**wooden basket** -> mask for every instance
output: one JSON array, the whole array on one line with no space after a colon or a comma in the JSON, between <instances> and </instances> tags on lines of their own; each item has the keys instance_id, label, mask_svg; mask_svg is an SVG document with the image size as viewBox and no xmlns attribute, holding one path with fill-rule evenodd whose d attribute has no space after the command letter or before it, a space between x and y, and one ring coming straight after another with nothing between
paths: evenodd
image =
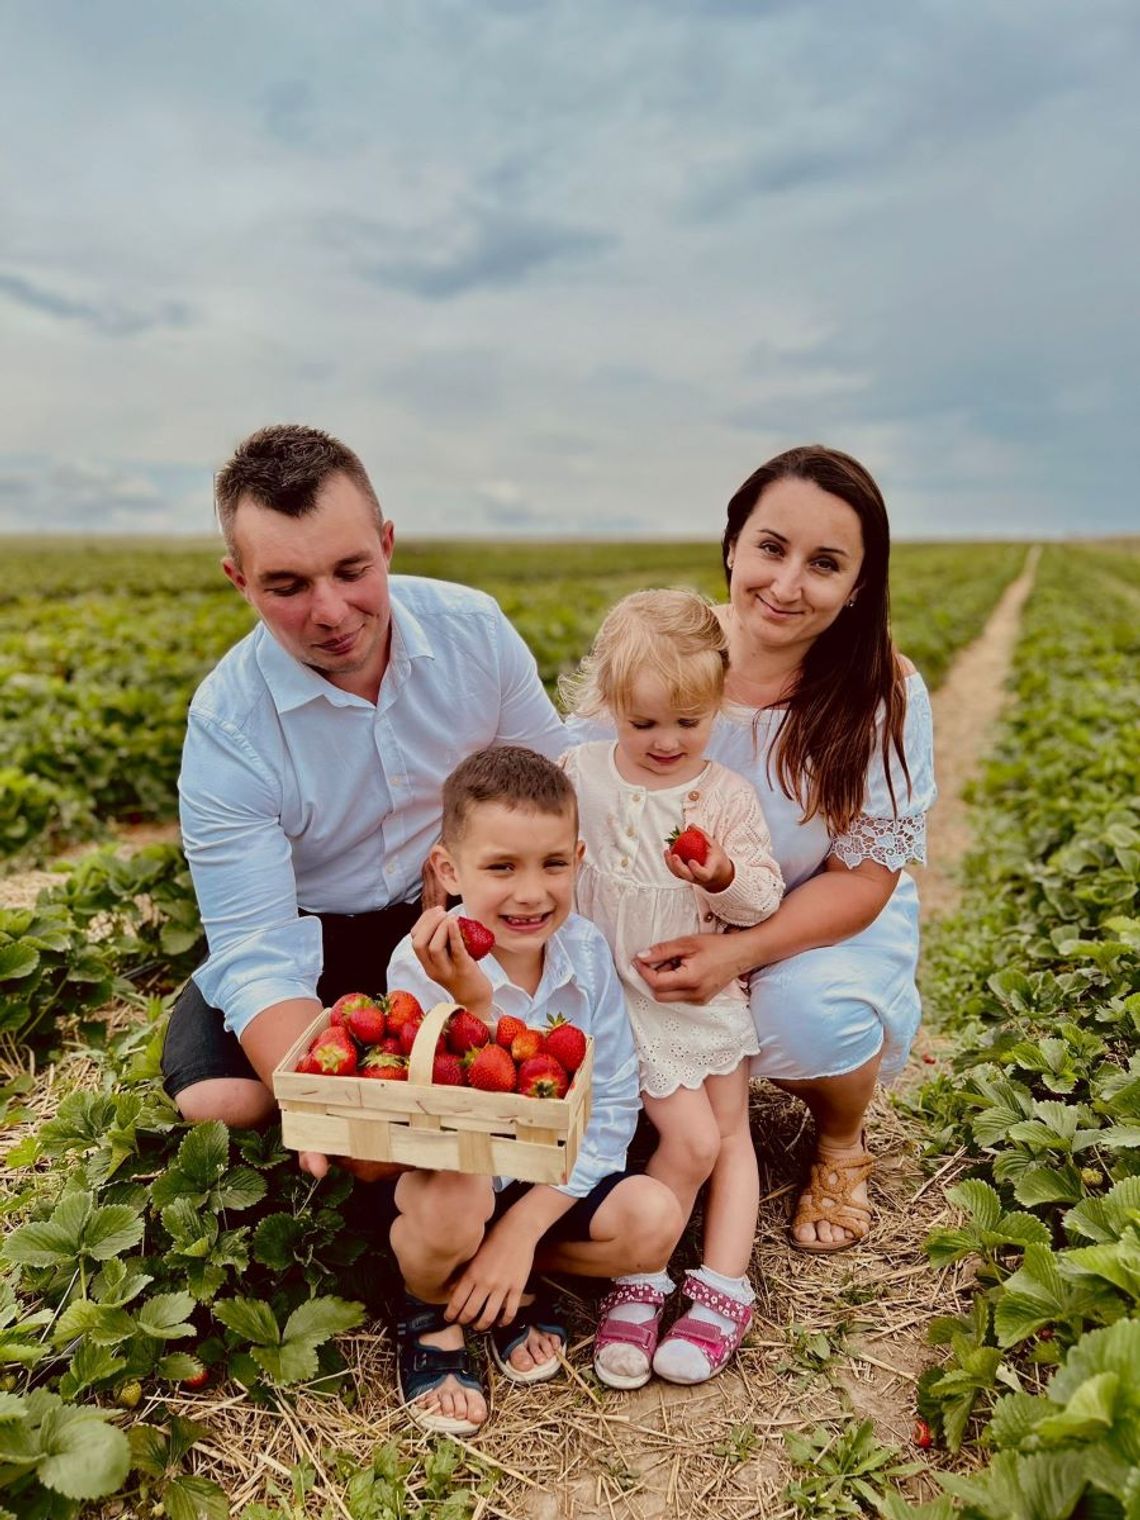
<instances>
[{"instance_id":1,"label":"wooden basket","mask_svg":"<svg viewBox=\"0 0 1140 1520\"><path fill-rule=\"evenodd\" d=\"M574 1166L591 1108L593 1040L588 1038L586 1055L564 1099L533 1098L430 1083L438 1035L458 1004L438 1003L425 1016L410 1054L408 1081L304 1074L294 1069L316 1035L329 1025L332 1011L324 1009L280 1061L273 1074L273 1092L281 1108L282 1140L287 1147L358 1159L551 1184L565 1184Z\"/></svg>"}]
</instances>

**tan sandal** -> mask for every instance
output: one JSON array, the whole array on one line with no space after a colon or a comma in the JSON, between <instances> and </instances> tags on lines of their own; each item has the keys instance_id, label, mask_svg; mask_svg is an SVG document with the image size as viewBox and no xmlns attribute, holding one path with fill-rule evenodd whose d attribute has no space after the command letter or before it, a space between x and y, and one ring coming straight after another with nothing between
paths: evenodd
<instances>
[{"instance_id":1,"label":"tan sandal","mask_svg":"<svg viewBox=\"0 0 1140 1520\"><path fill-rule=\"evenodd\" d=\"M852 1248L866 1239L869 1233L873 1210L870 1205L854 1202L851 1195L855 1187L868 1181L874 1167L874 1158L865 1150L865 1134L861 1139L863 1150L849 1156L817 1158L810 1167L807 1182L800 1194L789 1227L789 1242L795 1249L814 1254L831 1254ZM814 1225L822 1221L853 1232L855 1239L834 1242L800 1241L793 1232L801 1225Z\"/></svg>"}]
</instances>

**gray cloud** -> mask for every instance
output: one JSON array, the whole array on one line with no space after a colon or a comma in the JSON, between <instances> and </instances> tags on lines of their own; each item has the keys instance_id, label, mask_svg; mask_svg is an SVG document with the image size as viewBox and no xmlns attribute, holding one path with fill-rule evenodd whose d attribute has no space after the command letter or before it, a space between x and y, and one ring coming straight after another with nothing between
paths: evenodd
<instances>
[{"instance_id":1,"label":"gray cloud","mask_svg":"<svg viewBox=\"0 0 1140 1520\"><path fill-rule=\"evenodd\" d=\"M366 277L379 284L429 300L449 300L478 289L504 289L525 281L543 269L594 260L617 242L615 236L544 220L481 210L475 213L457 246L434 251L441 239L437 232L414 239L425 250L379 259L362 267Z\"/></svg>"},{"instance_id":2,"label":"gray cloud","mask_svg":"<svg viewBox=\"0 0 1140 1520\"><path fill-rule=\"evenodd\" d=\"M124 306L113 300L101 304L77 299L29 280L19 275L0 272L0 294L16 304L66 322L78 323L106 336L114 338L133 337L157 328L184 328L191 322L191 310L184 302L164 301L147 310Z\"/></svg>"}]
</instances>

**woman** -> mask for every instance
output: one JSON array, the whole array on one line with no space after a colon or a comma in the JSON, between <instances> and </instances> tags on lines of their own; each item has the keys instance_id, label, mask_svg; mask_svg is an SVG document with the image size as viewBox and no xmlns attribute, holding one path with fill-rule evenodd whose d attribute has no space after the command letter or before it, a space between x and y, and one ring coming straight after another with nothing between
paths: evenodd
<instances>
[{"instance_id":1,"label":"woman","mask_svg":"<svg viewBox=\"0 0 1140 1520\"><path fill-rule=\"evenodd\" d=\"M871 476L852 457L821 446L804 446L780 455L754 473L730 501L722 547L730 601L721 610L729 647L728 708L715 727L707 754L750 778L758 790L788 890L780 909L763 923L735 934L690 936L652 946L639 957L640 972L659 1001L703 1001L751 971L750 1003L761 1047L751 1071L803 1099L817 1122L817 1153L793 1213L790 1241L802 1250L833 1253L865 1237L872 1218L865 1187L873 1165L864 1144L863 1119L877 1080L893 1076L904 1064L921 1015L915 975L919 939L915 884L901 869L910 859L925 860L925 813L934 800L930 706L923 680L891 644L888 617L889 530L883 498Z\"/></svg>"}]
</instances>

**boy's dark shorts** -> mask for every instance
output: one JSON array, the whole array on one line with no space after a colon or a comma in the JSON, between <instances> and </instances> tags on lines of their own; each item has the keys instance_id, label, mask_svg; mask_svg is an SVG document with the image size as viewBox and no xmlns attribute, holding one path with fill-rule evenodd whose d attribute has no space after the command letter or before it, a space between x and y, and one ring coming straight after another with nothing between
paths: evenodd
<instances>
[{"instance_id":1,"label":"boy's dark shorts","mask_svg":"<svg viewBox=\"0 0 1140 1520\"><path fill-rule=\"evenodd\" d=\"M352 1208L347 1218L374 1244L387 1245L391 1227L397 1216L395 1193L399 1178L391 1178L368 1184L357 1183L352 1196ZM634 1173L627 1169L605 1177L585 1196L575 1200L570 1209L558 1219L542 1237L543 1241L564 1241L585 1242L591 1239L590 1229L594 1216L616 1186ZM529 1191L532 1184L513 1181L495 1195L494 1211L488 1225L488 1229Z\"/></svg>"},{"instance_id":2,"label":"boy's dark shorts","mask_svg":"<svg viewBox=\"0 0 1140 1520\"><path fill-rule=\"evenodd\" d=\"M316 992L325 1007L347 992L362 991L373 993L385 990L388 963L393 951L422 913L419 901L356 915L319 914L323 937L324 967ZM238 1078L259 1080L236 1037L224 1028L222 1012L209 1006L193 980L189 980L171 1011L161 1063L164 1088L171 1098L195 1083L218 1078Z\"/></svg>"}]
</instances>

